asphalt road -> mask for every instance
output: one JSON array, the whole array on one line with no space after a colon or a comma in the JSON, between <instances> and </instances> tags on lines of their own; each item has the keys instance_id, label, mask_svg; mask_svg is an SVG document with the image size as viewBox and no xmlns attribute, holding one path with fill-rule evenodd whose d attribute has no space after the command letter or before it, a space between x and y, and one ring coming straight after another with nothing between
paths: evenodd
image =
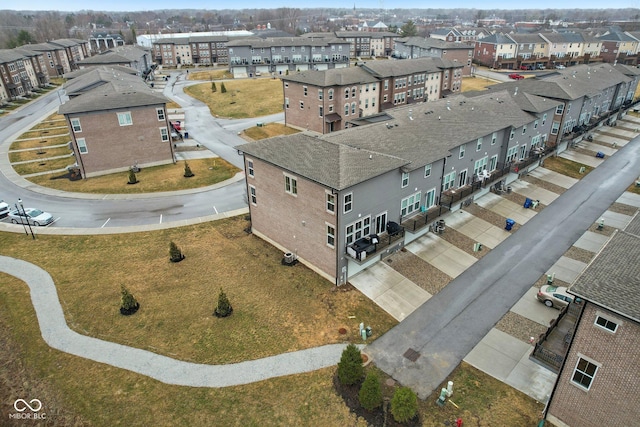
<instances>
[{"instance_id":1,"label":"asphalt road","mask_svg":"<svg viewBox=\"0 0 640 427\"><path fill-rule=\"evenodd\" d=\"M32 184L16 175L9 165L7 152L12 140L57 110L64 96L58 95L59 91L53 91L37 99L19 110L0 119L0 198L13 206L20 197L26 207L36 207L51 213L57 220L51 227L87 228L120 227L165 223L199 218L247 207L245 184L241 181L219 188L160 195L147 195L119 197L55 192ZM187 96L182 90L185 84L193 84L184 80L184 75L175 72L171 77L165 89L165 95L176 100L184 106L186 121L191 138L239 168L243 168L242 157L234 147L245 142L237 134L240 130L254 125L258 121L268 121L282 120L283 114L265 117L241 120L231 120L215 119L204 104Z\"/></svg>"},{"instance_id":2,"label":"asphalt road","mask_svg":"<svg viewBox=\"0 0 640 427\"><path fill-rule=\"evenodd\" d=\"M473 265L394 328L367 347L365 351L371 355L377 366L402 384L415 390L423 400L441 385L461 361L526 292L569 248L636 179L640 170L640 138L636 138L590 173L520 228L514 234ZM402 355L410 348L421 354L415 363Z\"/></svg>"}]
</instances>

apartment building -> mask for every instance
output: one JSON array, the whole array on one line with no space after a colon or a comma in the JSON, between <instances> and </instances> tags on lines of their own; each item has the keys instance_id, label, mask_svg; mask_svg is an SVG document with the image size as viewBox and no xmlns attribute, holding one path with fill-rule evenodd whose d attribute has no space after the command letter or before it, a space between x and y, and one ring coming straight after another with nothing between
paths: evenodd
<instances>
[{"instance_id":1,"label":"apartment building","mask_svg":"<svg viewBox=\"0 0 640 427\"><path fill-rule=\"evenodd\" d=\"M170 137L170 129L166 108L167 99L149 88L140 77L112 70L95 69L64 84L70 95L70 99L59 107L59 113L64 115L70 132L72 147L76 161L74 167L85 178L121 171L125 171L133 166L146 167L174 162L173 146Z\"/></svg>"},{"instance_id":2,"label":"apartment building","mask_svg":"<svg viewBox=\"0 0 640 427\"><path fill-rule=\"evenodd\" d=\"M640 256L640 217L637 213L624 230L616 230L602 249L569 288L569 292L582 300L583 307L580 314L555 386L546 408L546 419L556 426L597 427L607 425L635 425L639 416L636 397L640 395L640 302L638 291L640 287L640 267L636 261Z\"/></svg>"},{"instance_id":3,"label":"apartment building","mask_svg":"<svg viewBox=\"0 0 640 427\"><path fill-rule=\"evenodd\" d=\"M539 134L550 132L550 122L541 124L538 113L533 114L522 109L519 102L507 91L469 97L459 95L437 101L401 107L385 112L381 118L360 126L320 136L305 133L253 142L237 147L244 153L247 185L253 233L300 260L324 277L338 285L346 283L351 276L399 249L428 231L428 218L435 218L442 199L463 188L481 188L503 176L505 163L519 154L523 145L529 151ZM532 102L554 110L556 103L530 95L523 102ZM423 227L415 227L416 217L422 219Z\"/></svg>"},{"instance_id":4,"label":"apartment building","mask_svg":"<svg viewBox=\"0 0 640 427\"><path fill-rule=\"evenodd\" d=\"M90 52L94 53L99 53L113 48L125 45L125 41L121 34L115 34L104 32L97 32L92 34L89 38L89 48Z\"/></svg>"},{"instance_id":5,"label":"apartment building","mask_svg":"<svg viewBox=\"0 0 640 427\"><path fill-rule=\"evenodd\" d=\"M602 42L602 47L601 56L605 62L614 63L620 63L630 65L638 65L638 52L640 41L635 37L628 33L620 31L610 31L596 38Z\"/></svg>"},{"instance_id":6,"label":"apartment building","mask_svg":"<svg viewBox=\"0 0 640 427\"><path fill-rule=\"evenodd\" d=\"M20 48L43 54L47 73L51 77L61 77L64 73L72 71L71 65L72 61L67 55L67 51L65 47L48 41L47 43L31 44L21 46Z\"/></svg>"},{"instance_id":7,"label":"apartment building","mask_svg":"<svg viewBox=\"0 0 640 427\"><path fill-rule=\"evenodd\" d=\"M221 35L195 35L188 37L164 38L154 41L152 45L153 57L157 64L170 66L202 64L200 65L224 64L228 64L228 54L227 43L229 40L229 36Z\"/></svg>"},{"instance_id":8,"label":"apartment building","mask_svg":"<svg viewBox=\"0 0 640 427\"><path fill-rule=\"evenodd\" d=\"M492 68L503 68L503 64L510 64L512 67L505 66L504 68L514 68L515 61L517 53L517 43L506 35L502 34L496 33L475 42L474 59L480 64L488 66Z\"/></svg>"},{"instance_id":9,"label":"apartment building","mask_svg":"<svg viewBox=\"0 0 640 427\"><path fill-rule=\"evenodd\" d=\"M152 61L150 52L145 49L135 46L128 45L111 49L90 57L78 62L78 66L81 68L100 66L116 66L116 65L129 67L136 71L140 76L146 76L152 68Z\"/></svg>"},{"instance_id":10,"label":"apartment building","mask_svg":"<svg viewBox=\"0 0 640 427\"><path fill-rule=\"evenodd\" d=\"M336 38L320 38L282 37L265 39L254 37L232 40L227 43L229 59L229 70L237 77L253 76L258 74L265 75L283 76L295 71L318 70L324 70L349 66L349 43Z\"/></svg>"},{"instance_id":11,"label":"apartment building","mask_svg":"<svg viewBox=\"0 0 640 427\"><path fill-rule=\"evenodd\" d=\"M43 55L36 52L19 49L2 49L0 53L0 101L13 100L17 98L28 94L37 88L48 84L48 76L43 71Z\"/></svg>"},{"instance_id":12,"label":"apartment building","mask_svg":"<svg viewBox=\"0 0 640 427\"><path fill-rule=\"evenodd\" d=\"M392 57L403 59L411 58L432 57L439 58L463 64L462 73L463 76L470 76L472 69L472 61L474 49L472 44L448 42L433 38L410 37L395 40L395 47Z\"/></svg>"}]
</instances>

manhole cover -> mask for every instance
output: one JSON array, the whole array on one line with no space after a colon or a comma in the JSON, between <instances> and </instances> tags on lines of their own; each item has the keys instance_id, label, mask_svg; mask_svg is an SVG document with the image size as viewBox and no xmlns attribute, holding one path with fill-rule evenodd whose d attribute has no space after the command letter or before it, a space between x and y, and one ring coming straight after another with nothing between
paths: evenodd
<instances>
[{"instance_id":1,"label":"manhole cover","mask_svg":"<svg viewBox=\"0 0 640 427\"><path fill-rule=\"evenodd\" d=\"M413 362L414 362L420 357L420 353L413 349L409 348L404 354L403 356Z\"/></svg>"},{"instance_id":2,"label":"manhole cover","mask_svg":"<svg viewBox=\"0 0 640 427\"><path fill-rule=\"evenodd\" d=\"M387 386L392 387L395 385L395 380L391 379L393 378L388 378L385 382Z\"/></svg>"}]
</instances>

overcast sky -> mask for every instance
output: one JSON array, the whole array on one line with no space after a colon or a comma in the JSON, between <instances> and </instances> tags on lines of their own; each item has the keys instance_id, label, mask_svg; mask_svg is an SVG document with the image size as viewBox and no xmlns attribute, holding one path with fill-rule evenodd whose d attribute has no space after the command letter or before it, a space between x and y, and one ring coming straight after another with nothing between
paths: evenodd
<instances>
[{"instance_id":1,"label":"overcast sky","mask_svg":"<svg viewBox=\"0 0 640 427\"><path fill-rule=\"evenodd\" d=\"M455 2L430 2L422 0L406 0L402 1L380 0L322 0L317 2L294 0L276 0L272 1L256 0L238 0L226 3L207 0L113 0L107 2L91 3L85 0L68 0L53 2L49 0L29 0L24 2L9 2L5 4L0 3L0 9L23 10L43 10L76 11L85 10L108 11L136 11L170 9L193 9L216 10L222 8L231 8L235 9L252 8L273 9L281 7L308 8L352 8L355 2L356 8L445 8L449 7L464 8L496 9L532 8L541 9L551 8L566 9L640 8L640 0L610 0L606 1L598 0L540 0L528 3L516 1L498 0L487 0L481 3L476 0L463 0Z\"/></svg>"}]
</instances>

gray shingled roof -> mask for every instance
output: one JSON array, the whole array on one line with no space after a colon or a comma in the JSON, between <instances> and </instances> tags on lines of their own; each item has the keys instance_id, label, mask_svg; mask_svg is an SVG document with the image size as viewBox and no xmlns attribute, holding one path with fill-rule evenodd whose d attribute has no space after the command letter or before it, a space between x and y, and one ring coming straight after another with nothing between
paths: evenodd
<instances>
[{"instance_id":1,"label":"gray shingled roof","mask_svg":"<svg viewBox=\"0 0 640 427\"><path fill-rule=\"evenodd\" d=\"M507 35L512 39L519 44L536 44L547 43L538 33L511 33Z\"/></svg>"},{"instance_id":2,"label":"gray shingled roof","mask_svg":"<svg viewBox=\"0 0 640 427\"><path fill-rule=\"evenodd\" d=\"M569 291L579 297L639 322L640 322L640 262L640 215L636 214L631 222L624 231L617 231L606 244L600 252L575 280Z\"/></svg>"},{"instance_id":3,"label":"gray shingled roof","mask_svg":"<svg viewBox=\"0 0 640 427\"><path fill-rule=\"evenodd\" d=\"M69 100L60 106L59 111L60 114L68 114L138 107L152 105L162 105L167 103L168 99L149 88L139 77L122 74L116 78L97 87L88 92ZM82 83L83 76L71 82L78 85ZM94 76L88 75L84 75L88 79L94 78Z\"/></svg>"},{"instance_id":4,"label":"gray shingled roof","mask_svg":"<svg viewBox=\"0 0 640 427\"><path fill-rule=\"evenodd\" d=\"M232 40L227 43L227 47L232 48L234 47L249 46L253 48L263 48L297 46L328 46L331 44L345 44L345 41L335 38L314 38L292 37L280 37L264 39L257 37L247 37L249 38L237 39Z\"/></svg>"},{"instance_id":5,"label":"gray shingled roof","mask_svg":"<svg viewBox=\"0 0 640 427\"><path fill-rule=\"evenodd\" d=\"M616 32L612 32L596 37L600 40L605 41L614 41L631 42L635 41L637 42L638 40L631 36L623 32L614 31Z\"/></svg>"},{"instance_id":6,"label":"gray shingled roof","mask_svg":"<svg viewBox=\"0 0 640 427\"><path fill-rule=\"evenodd\" d=\"M280 77L284 81L289 81L316 86L320 87L337 86L377 82L379 80L359 67L347 67L345 68L339 68L320 71L309 70Z\"/></svg>"},{"instance_id":7,"label":"gray shingled roof","mask_svg":"<svg viewBox=\"0 0 640 427\"><path fill-rule=\"evenodd\" d=\"M300 176L337 190L345 189L374 177L399 168L408 163L406 160L384 154L334 143L305 133L301 133L283 137L277 137L245 144L235 147L250 157L254 156Z\"/></svg>"},{"instance_id":8,"label":"gray shingled roof","mask_svg":"<svg viewBox=\"0 0 640 427\"><path fill-rule=\"evenodd\" d=\"M523 111L534 113L541 113L557 107L561 102L522 91L520 86L515 82L507 82L506 84L502 85L500 90L507 90L511 97ZM462 93L464 96L471 97L483 96L487 94L487 90L481 90Z\"/></svg>"},{"instance_id":9,"label":"gray shingled roof","mask_svg":"<svg viewBox=\"0 0 640 427\"><path fill-rule=\"evenodd\" d=\"M130 67L118 65L98 65L96 66L91 66L69 72L64 74L64 78L70 80L75 79L79 77L92 72L95 70L100 70L109 71L117 73L121 73L133 75L137 75L138 71ZM64 85L66 86L69 82Z\"/></svg>"},{"instance_id":10,"label":"gray shingled roof","mask_svg":"<svg viewBox=\"0 0 640 427\"><path fill-rule=\"evenodd\" d=\"M463 68L465 64L438 58L425 57L424 58L397 60L379 61L367 61L360 65L363 68L379 78L385 78L395 76L401 76L428 71L433 72L449 68Z\"/></svg>"},{"instance_id":11,"label":"gray shingled roof","mask_svg":"<svg viewBox=\"0 0 640 427\"><path fill-rule=\"evenodd\" d=\"M434 48L451 50L460 49L469 50L473 50L474 46L463 43L449 42L438 39L431 38L417 37L410 37L402 39L396 40L396 43L400 43L409 46L416 46L425 49Z\"/></svg>"},{"instance_id":12,"label":"gray shingled roof","mask_svg":"<svg viewBox=\"0 0 640 427\"><path fill-rule=\"evenodd\" d=\"M4 49L0 50L0 64L5 63L9 63L17 61L25 58L26 57L22 54L12 49Z\"/></svg>"}]
</instances>

